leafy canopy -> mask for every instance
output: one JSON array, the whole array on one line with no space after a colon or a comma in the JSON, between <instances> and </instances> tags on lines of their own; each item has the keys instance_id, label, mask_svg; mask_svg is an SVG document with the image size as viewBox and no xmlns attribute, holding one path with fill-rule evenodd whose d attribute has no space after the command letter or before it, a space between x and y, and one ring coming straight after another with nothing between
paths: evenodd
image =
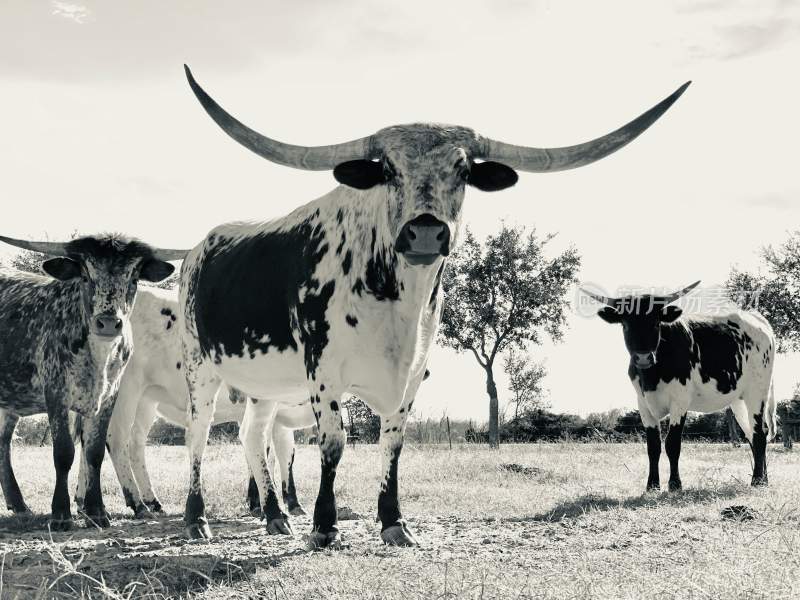
<instances>
[{"instance_id":1,"label":"leafy canopy","mask_svg":"<svg viewBox=\"0 0 800 600\"><path fill-rule=\"evenodd\" d=\"M498 233L488 237L483 246L467 228L464 243L449 261L443 276L443 284L446 296L439 336L441 343L459 352L471 351L484 368L491 367L497 355L510 347L522 347L527 343L540 344L542 331L555 340L561 340L570 304L566 297L567 289L575 283L581 259L573 246L552 259L543 253L552 235L539 240L534 230L527 234L523 228L503 226Z\"/></svg>"}]
</instances>

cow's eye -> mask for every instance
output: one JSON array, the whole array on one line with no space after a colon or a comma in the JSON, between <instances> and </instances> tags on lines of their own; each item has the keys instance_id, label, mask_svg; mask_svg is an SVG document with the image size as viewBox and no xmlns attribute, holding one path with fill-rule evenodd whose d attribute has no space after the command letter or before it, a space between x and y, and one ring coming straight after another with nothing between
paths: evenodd
<instances>
[{"instance_id":1,"label":"cow's eye","mask_svg":"<svg viewBox=\"0 0 800 600\"><path fill-rule=\"evenodd\" d=\"M458 175L462 181L467 182L469 179L470 174L469 170L465 167L464 167L459 170L459 171Z\"/></svg>"},{"instance_id":2,"label":"cow's eye","mask_svg":"<svg viewBox=\"0 0 800 600\"><path fill-rule=\"evenodd\" d=\"M383 176L385 181L389 181L393 180L396 176L395 170L392 165L387 161L383 161Z\"/></svg>"},{"instance_id":3,"label":"cow's eye","mask_svg":"<svg viewBox=\"0 0 800 600\"><path fill-rule=\"evenodd\" d=\"M83 275L82 278L81 277L83 283L88 283L88 281L89 281L87 276Z\"/></svg>"}]
</instances>

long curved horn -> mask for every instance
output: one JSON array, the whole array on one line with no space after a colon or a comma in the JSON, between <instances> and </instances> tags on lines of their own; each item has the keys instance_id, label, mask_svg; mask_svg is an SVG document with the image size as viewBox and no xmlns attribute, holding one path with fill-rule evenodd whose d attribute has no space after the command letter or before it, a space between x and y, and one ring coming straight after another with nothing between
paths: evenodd
<instances>
[{"instance_id":1,"label":"long curved horn","mask_svg":"<svg viewBox=\"0 0 800 600\"><path fill-rule=\"evenodd\" d=\"M682 289L665 296L659 297L656 300L666 306L666 305L675 301L688 293L700 284L702 280L699 280Z\"/></svg>"},{"instance_id":2,"label":"long curved horn","mask_svg":"<svg viewBox=\"0 0 800 600\"><path fill-rule=\"evenodd\" d=\"M184 259L190 250L186 249L185 250L156 248L153 252L154 258L164 261L175 261Z\"/></svg>"},{"instance_id":3,"label":"long curved horn","mask_svg":"<svg viewBox=\"0 0 800 600\"><path fill-rule=\"evenodd\" d=\"M67 256L66 244L62 243L48 242L35 242L0 236L0 241L21 248L50 255Z\"/></svg>"},{"instance_id":4,"label":"long curved horn","mask_svg":"<svg viewBox=\"0 0 800 600\"><path fill-rule=\"evenodd\" d=\"M599 302L607 305L616 309L617 305L617 299L609 297L596 294L580 286L579 290L593 299Z\"/></svg>"},{"instance_id":5,"label":"long curved horn","mask_svg":"<svg viewBox=\"0 0 800 600\"><path fill-rule=\"evenodd\" d=\"M606 135L585 143L572 146L556 148L536 148L509 144L485 138L479 139L476 158L501 162L517 169L530 172L542 172L566 170L583 166L601 159L620 149L636 138L658 119L683 93L691 82L689 80L668 97L652 108L624 126Z\"/></svg>"},{"instance_id":6,"label":"long curved horn","mask_svg":"<svg viewBox=\"0 0 800 600\"><path fill-rule=\"evenodd\" d=\"M187 78L193 92L210 117L232 138L250 150L268 160L286 166L307 170L330 170L339 164L352 160L375 158L376 153L372 150L372 136L334 145L311 147L292 145L277 141L262 135L246 126L233 117L215 102L200 86L195 80L188 66L184 65Z\"/></svg>"}]
</instances>

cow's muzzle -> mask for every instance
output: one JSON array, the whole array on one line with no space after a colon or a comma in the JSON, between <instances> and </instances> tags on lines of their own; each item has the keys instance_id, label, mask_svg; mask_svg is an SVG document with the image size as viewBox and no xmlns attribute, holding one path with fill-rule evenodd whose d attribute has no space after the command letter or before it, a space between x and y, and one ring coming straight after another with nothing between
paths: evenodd
<instances>
[{"instance_id":1,"label":"cow's muzzle","mask_svg":"<svg viewBox=\"0 0 800 600\"><path fill-rule=\"evenodd\" d=\"M450 251L450 231L449 226L432 215L427 213L417 217L403 225L395 244L395 250L404 255L407 261L412 265L430 265L441 256L448 256Z\"/></svg>"},{"instance_id":2,"label":"cow's muzzle","mask_svg":"<svg viewBox=\"0 0 800 600\"><path fill-rule=\"evenodd\" d=\"M93 316L91 323L91 333L96 336L103 339L110 340L121 335L123 323L121 319L114 315L108 315L102 314Z\"/></svg>"},{"instance_id":3,"label":"cow's muzzle","mask_svg":"<svg viewBox=\"0 0 800 600\"><path fill-rule=\"evenodd\" d=\"M656 363L655 352L640 353L636 353L632 353L632 360L636 368L643 369L647 369L653 367Z\"/></svg>"}]
</instances>

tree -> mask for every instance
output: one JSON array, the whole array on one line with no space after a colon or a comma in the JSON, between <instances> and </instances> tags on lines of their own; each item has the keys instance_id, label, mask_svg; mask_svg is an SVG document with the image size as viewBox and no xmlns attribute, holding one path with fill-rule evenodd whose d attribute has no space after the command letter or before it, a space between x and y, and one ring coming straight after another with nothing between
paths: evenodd
<instances>
[{"instance_id":1,"label":"tree","mask_svg":"<svg viewBox=\"0 0 800 600\"><path fill-rule=\"evenodd\" d=\"M513 422L518 424L520 414L530 410L549 408L544 399L545 391L542 385L543 380L547 372L543 363L533 361L530 355L512 346L506 354L503 365L504 371L507 375L509 380L509 389L511 397L508 403L514 408Z\"/></svg>"},{"instance_id":2,"label":"tree","mask_svg":"<svg viewBox=\"0 0 800 600\"><path fill-rule=\"evenodd\" d=\"M794 231L777 249L767 245L761 249L761 265L757 272L741 271L733 267L725 284L728 295L738 306L745 308L757 308L771 324L777 338L778 352L796 351L800 350L800 231Z\"/></svg>"},{"instance_id":3,"label":"tree","mask_svg":"<svg viewBox=\"0 0 800 600\"><path fill-rule=\"evenodd\" d=\"M534 232L526 233L524 229L504 226L481 245L468 229L462 246L450 259L443 275L443 285L446 295L439 335L440 342L460 352L470 351L486 374L486 388L489 399L489 437L491 447L499 446L499 404L493 369L497 356L510 348L522 348L527 344L539 345L543 331L556 341L562 338L569 303L566 297L567 290L575 281L581 258L573 247L552 259L543 252L552 235L540 240Z\"/></svg>"},{"instance_id":4,"label":"tree","mask_svg":"<svg viewBox=\"0 0 800 600\"><path fill-rule=\"evenodd\" d=\"M42 253L32 251L23 249L17 252L11 257L10 262L11 266L21 271L38 274L44 274L41 268L41 264L50 257Z\"/></svg>"},{"instance_id":5,"label":"tree","mask_svg":"<svg viewBox=\"0 0 800 600\"><path fill-rule=\"evenodd\" d=\"M346 408L350 435L358 438L362 443L376 443L380 437L381 420L379 415L375 414L365 402L356 396L351 395L343 402L343 406Z\"/></svg>"}]
</instances>

